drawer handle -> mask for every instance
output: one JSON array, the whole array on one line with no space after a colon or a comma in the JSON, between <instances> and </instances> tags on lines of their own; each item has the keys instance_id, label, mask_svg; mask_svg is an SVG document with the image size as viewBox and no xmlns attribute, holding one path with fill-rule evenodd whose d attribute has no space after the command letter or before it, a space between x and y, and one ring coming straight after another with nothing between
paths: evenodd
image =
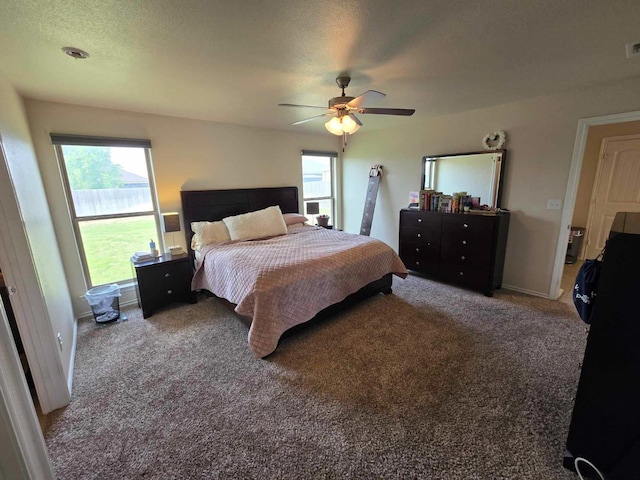
<instances>
[{"instance_id":1,"label":"drawer handle","mask_svg":"<svg viewBox=\"0 0 640 480\"><path fill-rule=\"evenodd\" d=\"M431 242L427 242L427 245L430 246L431 246Z\"/></svg>"},{"instance_id":2,"label":"drawer handle","mask_svg":"<svg viewBox=\"0 0 640 480\"><path fill-rule=\"evenodd\" d=\"M465 256L461 256L461 260L465 260L467 258Z\"/></svg>"},{"instance_id":3,"label":"drawer handle","mask_svg":"<svg viewBox=\"0 0 640 480\"><path fill-rule=\"evenodd\" d=\"M464 239L462 242L463 245L466 245L467 243L466 239L465 241Z\"/></svg>"},{"instance_id":4,"label":"drawer handle","mask_svg":"<svg viewBox=\"0 0 640 480\"><path fill-rule=\"evenodd\" d=\"M421 262L417 261L414 263L418 266L421 264L419 263Z\"/></svg>"},{"instance_id":5,"label":"drawer handle","mask_svg":"<svg viewBox=\"0 0 640 480\"><path fill-rule=\"evenodd\" d=\"M416 220L420 223L423 221L421 220L423 219L419 218Z\"/></svg>"},{"instance_id":6,"label":"drawer handle","mask_svg":"<svg viewBox=\"0 0 640 480\"><path fill-rule=\"evenodd\" d=\"M418 233L417 236L419 238L421 238L421 233Z\"/></svg>"},{"instance_id":7,"label":"drawer handle","mask_svg":"<svg viewBox=\"0 0 640 480\"><path fill-rule=\"evenodd\" d=\"M464 228L468 228L468 224L464 223L463 226Z\"/></svg>"},{"instance_id":8,"label":"drawer handle","mask_svg":"<svg viewBox=\"0 0 640 480\"><path fill-rule=\"evenodd\" d=\"M167 290L167 294L170 295L174 292L171 290Z\"/></svg>"},{"instance_id":9,"label":"drawer handle","mask_svg":"<svg viewBox=\"0 0 640 480\"><path fill-rule=\"evenodd\" d=\"M460 273L459 271L459 275L462 276L464 275L464 272L461 271Z\"/></svg>"},{"instance_id":10,"label":"drawer handle","mask_svg":"<svg viewBox=\"0 0 640 480\"><path fill-rule=\"evenodd\" d=\"M164 277L165 275L165 279L166 278L170 277L170 273L165 273Z\"/></svg>"},{"instance_id":11,"label":"drawer handle","mask_svg":"<svg viewBox=\"0 0 640 480\"><path fill-rule=\"evenodd\" d=\"M420 251L419 248L416 248L415 251L418 252Z\"/></svg>"}]
</instances>

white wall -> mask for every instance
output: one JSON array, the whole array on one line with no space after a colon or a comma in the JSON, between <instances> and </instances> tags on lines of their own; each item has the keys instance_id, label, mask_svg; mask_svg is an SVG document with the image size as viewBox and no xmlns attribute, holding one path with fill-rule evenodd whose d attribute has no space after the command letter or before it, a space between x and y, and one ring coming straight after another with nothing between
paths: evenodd
<instances>
[{"instance_id":1,"label":"white wall","mask_svg":"<svg viewBox=\"0 0 640 480\"><path fill-rule=\"evenodd\" d=\"M398 248L399 209L407 207L409 191L419 189L422 156L483 150L481 140L486 134L503 129L507 134L507 157L502 206L512 210L503 285L541 296L549 296L562 210L546 210L547 199L564 199L579 119L608 114L640 110L640 91L637 78L611 84L581 89L510 104L437 118L407 127L368 132L364 126L351 140L343 156L343 174L344 196L344 226L347 231L358 232L362 214L370 164L383 164L385 172L381 185L371 234Z\"/></svg>"},{"instance_id":2,"label":"white wall","mask_svg":"<svg viewBox=\"0 0 640 480\"><path fill-rule=\"evenodd\" d=\"M0 265L8 285L17 286L17 294L11 296L11 301L33 375L38 395L44 411L66 405L70 399L67 384L70 376L75 328L75 323L64 271L27 123L22 100L7 80L0 74L0 133L5 154L0 156ZM60 332L64 343L59 349L56 336Z\"/></svg>"},{"instance_id":3,"label":"white wall","mask_svg":"<svg viewBox=\"0 0 640 480\"><path fill-rule=\"evenodd\" d=\"M152 157L160 211L181 211L180 190L289 186L302 188L301 149L339 151L341 138L331 135L313 135L255 128L219 123L39 101L26 99L25 104L32 135L58 239L76 314L80 315L90 310L82 297L86 290L57 162L49 136L51 132L60 133L151 139ZM175 242L185 246L184 232L174 236ZM122 301L130 300L131 292L124 292ZM139 250L145 250L148 245L141 245ZM133 252L122 252L127 255Z\"/></svg>"}]
</instances>

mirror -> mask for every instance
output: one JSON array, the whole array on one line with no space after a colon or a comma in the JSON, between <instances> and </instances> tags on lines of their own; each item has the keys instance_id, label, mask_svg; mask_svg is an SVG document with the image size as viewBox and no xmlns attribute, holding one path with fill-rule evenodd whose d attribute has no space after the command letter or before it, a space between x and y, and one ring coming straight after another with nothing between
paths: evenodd
<instances>
[{"instance_id":1,"label":"mirror","mask_svg":"<svg viewBox=\"0 0 640 480\"><path fill-rule=\"evenodd\" d=\"M421 189L430 189L450 195L456 192L464 192L473 197L480 197L480 205L487 205L491 208L500 208L501 183L504 163L506 155L506 150L489 151L433 156L424 156L422 160L422 176Z\"/></svg>"}]
</instances>

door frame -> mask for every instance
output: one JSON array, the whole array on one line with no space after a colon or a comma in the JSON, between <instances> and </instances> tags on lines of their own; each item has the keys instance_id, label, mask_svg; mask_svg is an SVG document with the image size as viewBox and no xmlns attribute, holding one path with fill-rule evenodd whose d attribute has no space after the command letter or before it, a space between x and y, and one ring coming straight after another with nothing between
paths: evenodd
<instances>
[{"instance_id":1,"label":"door frame","mask_svg":"<svg viewBox=\"0 0 640 480\"><path fill-rule=\"evenodd\" d=\"M627 112L579 119L569 175L560 225L560 229L550 288L548 295L550 299L557 299L560 295L560 287L569 237L576 198L585 149L590 127L594 126L627 122L640 120L640 111Z\"/></svg>"},{"instance_id":2,"label":"door frame","mask_svg":"<svg viewBox=\"0 0 640 480\"><path fill-rule=\"evenodd\" d=\"M33 479L54 480L53 471L39 423L16 349L3 302L0 298L0 361L2 365L0 372L0 415L6 418L9 437L8 441L13 444L13 452L4 452L0 457L9 454L10 463L6 466L14 479Z\"/></svg>"}]
</instances>

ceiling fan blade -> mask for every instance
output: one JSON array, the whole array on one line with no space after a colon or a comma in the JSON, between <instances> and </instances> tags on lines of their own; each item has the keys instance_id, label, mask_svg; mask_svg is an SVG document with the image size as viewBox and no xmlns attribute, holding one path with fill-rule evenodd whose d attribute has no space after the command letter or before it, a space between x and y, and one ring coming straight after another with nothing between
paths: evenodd
<instances>
[{"instance_id":1,"label":"ceiling fan blade","mask_svg":"<svg viewBox=\"0 0 640 480\"><path fill-rule=\"evenodd\" d=\"M295 122L294 122L289 125L299 125L315 119L318 118L335 114L332 112L329 113L325 113L320 115L318 115L305 119Z\"/></svg>"},{"instance_id":2,"label":"ceiling fan blade","mask_svg":"<svg viewBox=\"0 0 640 480\"><path fill-rule=\"evenodd\" d=\"M348 115L355 121L355 122L358 126L362 126L363 125L361 121L351 112L350 111Z\"/></svg>"},{"instance_id":3,"label":"ceiling fan blade","mask_svg":"<svg viewBox=\"0 0 640 480\"><path fill-rule=\"evenodd\" d=\"M316 106L305 105L291 104L278 104L278 106L290 107L307 108L318 108L326 110L330 110L326 107Z\"/></svg>"},{"instance_id":4,"label":"ceiling fan blade","mask_svg":"<svg viewBox=\"0 0 640 480\"><path fill-rule=\"evenodd\" d=\"M358 108L356 112L363 114L374 114L393 115L410 116L414 114L416 109L406 109L384 108Z\"/></svg>"},{"instance_id":5,"label":"ceiling fan blade","mask_svg":"<svg viewBox=\"0 0 640 480\"><path fill-rule=\"evenodd\" d=\"M367 103L381 99L387 96L383 93L378 91L373 90L369 90L347 103L347 107L358 108Z\"/></svg>"}]
</instances>

